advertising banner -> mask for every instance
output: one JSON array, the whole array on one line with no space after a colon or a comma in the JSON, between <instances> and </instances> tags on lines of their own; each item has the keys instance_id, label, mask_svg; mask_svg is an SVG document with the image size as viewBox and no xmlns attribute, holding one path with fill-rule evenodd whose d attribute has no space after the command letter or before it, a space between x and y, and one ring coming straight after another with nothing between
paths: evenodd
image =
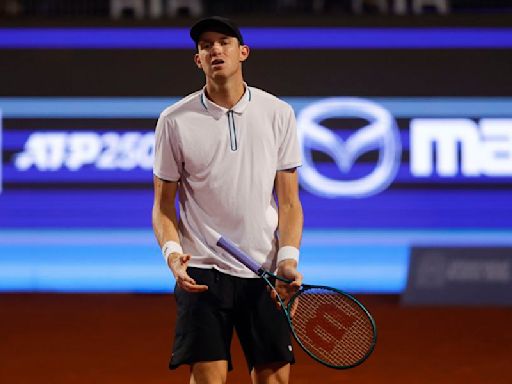
<instances>
[{"instance_id":1,"label":"advertising banner","mask_svg":"<svg viewBox=\"0 0 512 384\"><path fill-rule=\"evenodd\" d=\"M406 304L441 305L512 305L512 248L508 247L495 248L488 247L412 247L407 283L406 287L402 295L402 302Z\"/></svg>"}]
</instances>

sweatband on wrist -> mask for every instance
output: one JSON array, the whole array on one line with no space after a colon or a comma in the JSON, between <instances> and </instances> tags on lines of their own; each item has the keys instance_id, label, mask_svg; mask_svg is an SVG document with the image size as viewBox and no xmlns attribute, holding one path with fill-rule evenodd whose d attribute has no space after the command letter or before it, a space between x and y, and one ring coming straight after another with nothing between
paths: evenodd
<instances>
[{"instance_id":1,"label":"sweatband on wrist","mask_svg":"<svg viewBox=\"0 0 512 384\"><path fill-rule=\"evenodd\" d=\"M163 245L162 249L162 253L165 261L167 262L169 255L176 252L177 253L183 253L183 251L181 245L174 241L168 241Z\"/></svg>"},{"instance_id":2,"label":"sweatband on wrist","mask_svg":"<svg viewBox=\"0 0 512 384\"><path fill-rule=\"evenodd\" d=\"M292 246L283 246L278 250L277 259L277 264L278 266L281 261L288 259L292 259L297 261L298 264L299 260L299 249L296 248Z\"/></svg>"}]
</instances>

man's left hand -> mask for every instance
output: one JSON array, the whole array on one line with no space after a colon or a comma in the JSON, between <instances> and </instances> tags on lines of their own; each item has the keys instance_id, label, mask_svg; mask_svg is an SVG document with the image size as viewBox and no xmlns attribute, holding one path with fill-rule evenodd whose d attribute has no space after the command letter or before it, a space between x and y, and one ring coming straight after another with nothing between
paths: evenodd
<instances>
[{"instance_id":1,"label":"man's left hand","mask_svg":"<svg viewBox=\"0 0 512 384\"><path fill-rule=\"evenodd\" d=\"M302 284L302 274L297 269L297 262L291 258L280 262L278 266L277 275L292 281L289 284L276 279L275 288L277 289L270 292L272 300L276 301L277 306L280 307L281 305L276 295L276 291L279 295L284 305L287 306L291 298L300 288ZM295 302L291 309L290 314L293 317L297 304Z\"/></svg>"}]
</instances>

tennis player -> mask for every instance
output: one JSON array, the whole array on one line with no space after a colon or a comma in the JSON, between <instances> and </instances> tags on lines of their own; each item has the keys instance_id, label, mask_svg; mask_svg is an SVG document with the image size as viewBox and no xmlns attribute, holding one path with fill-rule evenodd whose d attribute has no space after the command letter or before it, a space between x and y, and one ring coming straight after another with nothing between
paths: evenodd
<instances>
[{"instance_id":1,"label":"tennis player","mask_svg":"<svg viewBox=\"0 0 512 384\"><path fill-rule=\"evenodd\" d=\"M154 182L153 228L167 263L176 280L175 295L178 310L173 351L169 366L171 370L185 363L190 366L190 383L226 383L228 369L232 369L230 350L232 335L235 328L242 345L253 383L288 383L291 363L295 361L286 322L275 302L275 295L269 295L262 280L215 244L222 234L230 239L266 269L293 280L292 284L277 283L278 292L286 302L302 283L302 276L297 270L303 221L302 209L298 192L297 168L301 163L294 113L288 104L262 90L248 86L243 80L242 67L250 52L237 26L230 19L211 17L199 21L189 30L196 47L195 65L204 72L206 83L203 88L162 111L156 127ZM179 221L175 208L176 195L179 201Z\"/></svg>"}]
</instances>

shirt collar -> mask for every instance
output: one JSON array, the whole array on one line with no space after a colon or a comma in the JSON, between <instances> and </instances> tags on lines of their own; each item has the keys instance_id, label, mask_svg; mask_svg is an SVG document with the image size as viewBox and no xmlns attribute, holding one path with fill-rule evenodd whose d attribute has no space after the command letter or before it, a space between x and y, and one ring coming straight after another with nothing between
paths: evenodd
<instances>
[{"instance_id":1,"label":"shirt collar","mask_svg":"<svg viewBox=\"0 0 512 384\"><path fill-rule=\"evenodd\" d=\"M206 85L203 89L200 95L200 101L204 109L208 111L214 118L218 120L230 110L238 114L242 114L247 107L252 98L251 91L249 87L244 82L245 91L242 97L235 106L230 109L225 108L216 104L212 101L206 96Z\"/></svg>"}]
</instances>

